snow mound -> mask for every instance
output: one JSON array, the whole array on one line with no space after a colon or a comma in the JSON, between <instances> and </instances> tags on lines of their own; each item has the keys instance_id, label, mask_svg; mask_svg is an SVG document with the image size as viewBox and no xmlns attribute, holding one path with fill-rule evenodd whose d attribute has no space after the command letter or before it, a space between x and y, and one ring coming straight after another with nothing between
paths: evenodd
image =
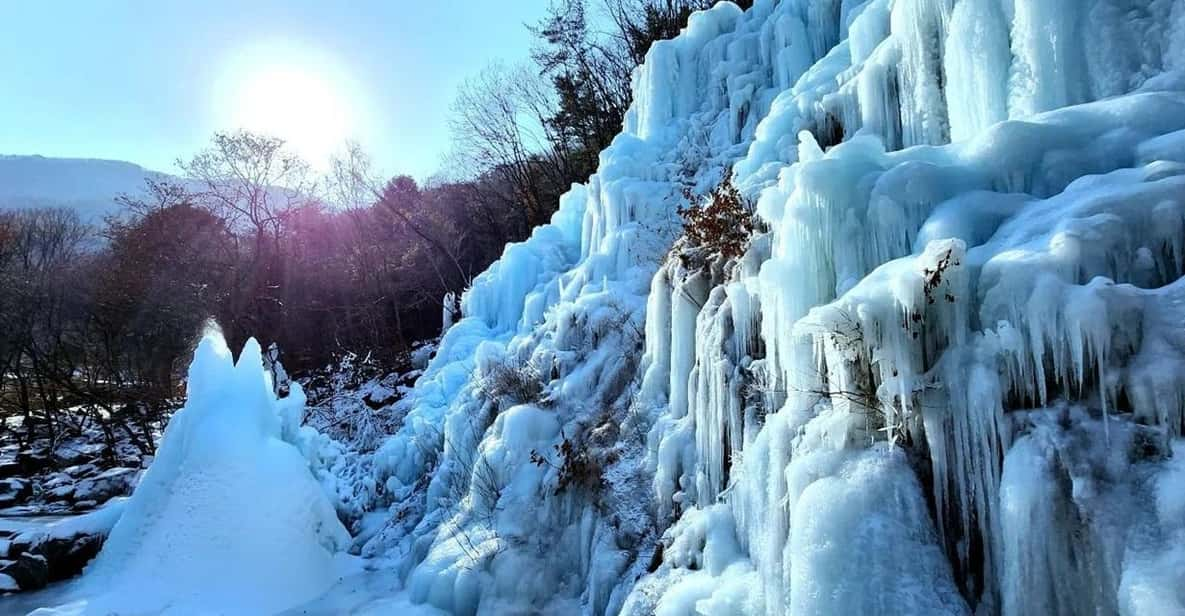
<instances>
[{"instance_id":1,"label":"snow mound","mask_svg":"<svg viewBox=\"0 0 1185 616\"><path fill-rule=\"evenodd\" d=\"M189 370L186 406L171 419L155 460L126 505L105 546L79 583L87 600L61 608L58 613L107 614L204 613L237 614L271 614L316 598L338 580L335 553L347 545L349 537L298 448L282 438L288 399L276 400L263 367L260 348L254 340L248 341L236 364L220 334L210 333L201 340Z\"/></svg>"}]
</instances>

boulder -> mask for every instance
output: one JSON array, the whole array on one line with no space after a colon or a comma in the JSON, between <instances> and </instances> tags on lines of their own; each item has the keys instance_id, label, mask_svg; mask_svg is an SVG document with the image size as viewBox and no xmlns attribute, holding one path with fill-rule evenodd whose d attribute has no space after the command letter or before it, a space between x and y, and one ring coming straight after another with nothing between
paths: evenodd
<instances>
[{"instance_id":1,"label":"boulder","mask_svg":"<svg viewBox=\"0 0 1185 616\"><path fill-rule=\"evenodd\" d=\"M23 591L38 589L45 587L49 581L49 567L47 559L40 554L22 553L13 560L0 561L0 575L5 575L12 579L19 588Z\"/></svg>"},{"instance_id":2,"label":"boulder","mask_svg":"<svg viewBox=\"0 0 1185 616\"><path fill-rule=\"evenodd\" d=\"M92 460L101 456L105 448L104 444L100 442L90 442L80 439L73 442L66 443L56 448L53 454L55 464L59 467L65 467L79 464Z\"/></svg>"},{"instance_id":3,"label":"boulder","mask_svg":"<svg viewBox=\"0 0 1185 616\"><path fill-rule=\"evenodd\" d=\"M0 477L12 477L21 474L22 470L21 465L14 459L7 459L0 461Z\"/></svg>"},{"instance_id":4,"label":"boulder","mask_svg":"<svg viewBox=\"0 0 1185 616\"><path fill-rule=\"evenodd\" d=\"M139 469L123 467L116 467L105 471L95 476L84 479L77 483L73 492L73 498L76 503L91 501L95 503L103 503L113 497L126 495L130 493L134 485Z\"/></svg>"},{"instance_id":5,"label":"boulder","mask_svg":"<svg viewBox=\"0 0 1185 616\"><path fill-rule=\"evenodd\" d=\"M75 488L74 484L66 484L64 485L59 485L55 487L47 489L43 487L42 496L45 501L62 501L73 500Z\"/></svg>"},{"instance_id":6,"label":"boulder","mask_svg":"<svg viewBox=\"0 0 1185 616\"><path fill-rule=\"evenodd\" d=\"M0 508L7 508L21 503L28 499L33 494L31 481L21 478L8 478L6 479L0 479Z\"/></svg>"},{"instance_id":7,"label":"boulder","mask_svg":"<svg viewBox=\"0 0 1185 616\"><path fill-rule=\"evenodd\" d=\"M48 581L53 582L68 579L81 573L86 564L97 555L105 539L103 535L79 535L71 538L50 538L40 544L37 548L48 564Z\"/></svg>"},{"instance_id":8,"label":"boulder","mask_svg":"<svg viewBox=\"0 0 1185 616\"><path fill-rule=\"evenodd\" d=\"M378 410L387 407L400 399L396 393L384 388L377 388L369 392L363 397L363 401L371 410Z\"/></svg>"},{"instance_id":9,"label":"boulder","mask_svg":"<svg viewBox=\"0 0 1185 616\"><path fill-rule=\"evenodd\" d=\"M70 478L78 478L97 473L99 467L93 463L87 463L85 464L73 465L66 468L61 472Z\"/></svg>"},{"instance_id":10,"label":"boulder","mask_svg":"<svg viewBox=\"0 0 1185 616\"><path fill-rule=\"evenodd\" d=\"M46 527L19 533L9 539L0 540L7 543L6 560L0 561L0 575L6 575L12 578L22 591L39 588L50 582L65 580L80 574L84 568L99 552L107 536L122 513L124 499L117 499L102 509L56 522Z\"/></svg>"},{"instance_id":11,"label":"boulder","mask_svg":"<svg viewBox=\"0 0 1185 616\"><path fill-rule=\"evenodd\" d=\"M16 456L16 462L21 469L22 474L34 474L43 471L52 465L52 457L43 449L33 449L19 452Z\"/></svg>"}]
</instances>

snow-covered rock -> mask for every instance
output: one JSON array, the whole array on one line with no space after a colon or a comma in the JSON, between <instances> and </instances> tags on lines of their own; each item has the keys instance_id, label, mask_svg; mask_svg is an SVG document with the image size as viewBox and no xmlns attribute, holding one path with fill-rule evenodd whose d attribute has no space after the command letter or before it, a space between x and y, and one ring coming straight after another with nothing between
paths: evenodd
<instances>
[{"instance_id":1,"label":"snow-covered rock","mask_svg":"<svg viewBox=\"0 0 1185 616\"><path fill-rule=\"evenodd\" d=\"M32 487L31 482L26 479L20 478L8 478L4 479L0 479L0 508L8 507L21 502L32 495Z\"/></svg>"},{"instance_id":2,"label":"snow-covered rock","mask_svg":"<svg viewBox=\"0 0 1185 616\"><path fill-rule=\"evenodd\" d=\"M0 559L0 576L4 576L0 581L11 588L4 589L12 591L41 589L49 583L49 565L48 560L43 554L27 552L22 552L9 559Z\"/></svg>"},{"instance_id":3,"label":"snow-covered rock","mask_svg":"<svg viewBox=\"0 0 1185 616\"><path fill-rule=\"evenodd\" d=\"M103 503L113 497L126 495L130 493L137 480L139 469L119 467L115 467L104 471L95 476L86 478L78 483L73 490L73 498L76 503L84 502Z\"/></svg>"},{"instance_id":4,"label":"snow-covered rock","mask_svg":"<svg viewBox=\"0 0 1185 616\"><path fill-rule=\"evenodd\" d=\"M41 526L31 521L30 527L5 540L5 548L0 556L12 562L0 566L0 570L12 578L17 588L9 589L25 591L41 588L49 583L68 579L79 574L98 553L104 541L124 510L126 498L114 498L101 508L82 515L69 517Z\"/></svg>"}]
</instances>

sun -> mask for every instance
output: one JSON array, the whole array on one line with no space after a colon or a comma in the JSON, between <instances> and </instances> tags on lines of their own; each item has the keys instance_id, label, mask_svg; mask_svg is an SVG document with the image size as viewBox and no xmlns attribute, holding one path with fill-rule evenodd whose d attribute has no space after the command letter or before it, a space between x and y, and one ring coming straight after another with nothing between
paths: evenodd
<instances>
[{"instance_id":1,"label":"sun","mask_svg":"<svg viewBox=\"0 0 1185 616\"><path fill-rule=\"evenodd\" d=\"M321 76L309 73L297 67L265 67L247 78L240 88L232 118L235 127L279 137L287 141L293 149L311 162L318 162L327 156L350 136L350 107L333 88L333 84Z\"/></svg>"},{"instance_id":2,"label":"sun","mask_svg":"<svg viewBox=\"0 0 1185 616\"><path fill-rule=\"evenodd\" d=\"M284 139L293 151L316 167L325 167L330 156L347 140L353 138L358 126L358 112L347 74L306 50L298 52L274 47L241 52L233 58L216 102L223 129L246 130Z\"/></svg>"}]
</instances>

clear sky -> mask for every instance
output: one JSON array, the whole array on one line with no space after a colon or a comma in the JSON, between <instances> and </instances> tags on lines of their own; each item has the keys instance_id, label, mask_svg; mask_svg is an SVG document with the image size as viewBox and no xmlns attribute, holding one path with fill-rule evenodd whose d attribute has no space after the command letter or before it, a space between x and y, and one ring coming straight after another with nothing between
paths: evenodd
<instances>
[{"instance_id":1,"label":"clear sky","mask_svg":"<svg viewBox=\"0 0 1185 616\"><path fill-rule=\"evenodd\" d=\"M248 0L0 0L0 154L31 154L128 160L156 170L174 172L177 157L188 157L205 144L214 131L244 128L277 134L318 165L346 137L360 141L387 174L410 173L422 179L434 171L448 147L447 114L458 84L492 61L518 62L528 58L532 39L523 24L534 23L544 14L547 0Z\"/></svg>"}]
</instances>

